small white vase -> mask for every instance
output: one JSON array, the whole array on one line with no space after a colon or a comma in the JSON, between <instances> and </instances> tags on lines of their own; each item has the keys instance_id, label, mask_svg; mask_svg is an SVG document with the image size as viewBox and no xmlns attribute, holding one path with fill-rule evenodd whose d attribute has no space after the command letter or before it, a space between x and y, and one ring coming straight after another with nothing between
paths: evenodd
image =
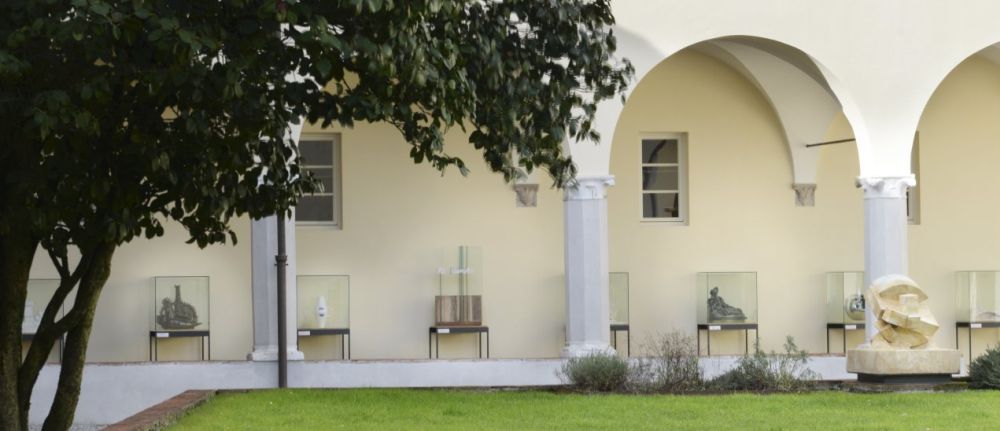
<instances>
[{"instance_id":1,"label":"small white vase","mask_svg":"<svg viewBox=\"0 0 1000 431\"><path fill-rule=\"evenodd\" d=\"M319 328L326 328L326 321L328 310L325 296L320 296L317 300L316 310L316 314Z\"/></svg>"}]
</instances>

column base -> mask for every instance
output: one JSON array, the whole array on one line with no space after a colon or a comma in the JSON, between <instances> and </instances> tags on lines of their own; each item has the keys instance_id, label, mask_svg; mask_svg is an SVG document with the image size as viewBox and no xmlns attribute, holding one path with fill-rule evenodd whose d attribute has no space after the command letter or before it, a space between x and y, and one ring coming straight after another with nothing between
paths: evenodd
<instances>
[{"instance_id":1,"label":"column base","mask_svg":"<svg viewBox=\"0 0 1000 431\"><path fill-rule=\"evenodd\" d=\"M252 361L273 362L278 360L278 350L276 346L270 346L263 349L257 349L247 354L247 360ZM287 355L288 361L299 361L304 360L304 353L296 349L288 349Z\"/></svg>"},{"instance_id":2,"label":"column base","mask_svg":"<svg viewBox=\"0 0 1000 431\"><path fill-rule=\"evenodd\" d=\"M579 344L568 344L562 349L561 356L563 358L574 358L587 356L597 354L612 355L616 355L617 353L608 343L581 343Z\"/></svg>"}]
</instances>

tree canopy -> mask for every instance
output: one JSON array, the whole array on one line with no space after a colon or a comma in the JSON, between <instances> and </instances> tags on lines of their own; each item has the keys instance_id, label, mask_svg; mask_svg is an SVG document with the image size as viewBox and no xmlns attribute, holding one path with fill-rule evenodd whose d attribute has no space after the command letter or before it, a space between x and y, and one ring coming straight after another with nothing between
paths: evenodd
<instances>
[{"instance_id":1,"label":"tree canopy","mask_svg":"<svg viewBox=\"0 0 1000 431\"><path fill-rule=\"evenodd\" d=\"M465 162L444 152L444 132L462 127L491 169L512 180L520 170L545 169L559 186L572 179L575 169L563 146L565 140L598 140L591 126L597 102L621 94L632 75L630 64L614 59L615 41L609 0L213 0L7 0L0 3L0 124L5 133L0 146L0 429L26 429L31 390L54 342L66 334L66 347L57 395L44 428L66 429L72 422L92 318L116 247L135 238L162 236L164 222L181 223L198 246L237 240L229 225L234 216L262 217L289 209L300 195L314 191L317 184L300 170L294 146L287 145L291 125L306 121L350 127L356 122L389 122L399 129L415 162L466 172ZM61 286L45 311L37 335L22 362L20 330L28 275L36 248L42 246L61 275ZM77 293L64 318L55 315L71 291Z\"/></svg>"}]
</instances>

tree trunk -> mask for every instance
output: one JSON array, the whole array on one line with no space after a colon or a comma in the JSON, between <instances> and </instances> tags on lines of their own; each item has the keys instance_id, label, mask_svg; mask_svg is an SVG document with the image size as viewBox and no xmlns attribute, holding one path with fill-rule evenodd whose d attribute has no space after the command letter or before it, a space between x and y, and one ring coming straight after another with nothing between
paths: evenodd
<instances>
[{"instance_id":1,"label":"tree trunk","mask_svg":"<svg viewBox=\"0 0 1000 431\"><path fill-rule=\"evenodd\" d=\"M61 431L69 429L72 424L80 392L89 337L100 293L110 274L112 259L115 248L114 244L102 244L93 251L92 259L82 259L90 262L89 267L84 269L73 308L70 312L83 311L82 320L68 331L56 394L51 408L43 426L43 431Z\"/></svg>"},{"instance_id":2,"label":"tree trunk","mask_svg":"<svg viewBox=\"0 0 1000 431\"><path fill-rule=\"evenodd\" d=\"M38 241L23 232L0 232L0 430L27 430L27 409L22 410L18 398L18 373L22 358L22 335L21 331L29 274Z\"/></svg>"}]
</instances>

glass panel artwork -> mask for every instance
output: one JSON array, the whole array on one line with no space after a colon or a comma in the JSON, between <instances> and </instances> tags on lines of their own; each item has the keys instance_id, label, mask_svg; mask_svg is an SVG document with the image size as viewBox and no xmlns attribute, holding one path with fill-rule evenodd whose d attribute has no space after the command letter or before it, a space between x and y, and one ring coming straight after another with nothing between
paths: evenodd
<instances>
[{"instance_id":1,"label":"glass panel artwork","mask_svg":"<svg viewBox=\"0 0 1000 431\"><path fill-rule=\"evenodd\" d=\"M614 272L610 274L609 288L610 310L610 324L629 324L629 274L624 272Z\"/></svg>"},{"instance_id":2,"label":"glass panel artwork","mask_svg":"<svg viewBox=\"0 0 1000 431\"><path fill-rule=\"evenodd\" d=\"M698 324L751 323L757 323L757 278L755 272L713 272L709 273L698 273L697 278L697 298Z\"/></svg>"},{"instance_id":3,"label":"glass panel artwork","mask_svg":"<svg viewBox=\"0 0 1000 431\"><path fill-rule=\"evenodd\" d=\"M833 272L827 273L826 281L827 309L827 323L864 323L865 318L864 279L864 272Z\"/></svg>"},{"instance_id":4,"label":"glass panel artwork","mask_svg":"<svg viewBox=\"0 0 1000 431\"><path fill-rule=\"evenodd\" d=\"M151 328L156 331L202 331L209 330L209 277L195 276L166 276L154 278L154 285L152 307L153 315Z\"/></svg>"},{"instance_id":5,"label":"glass panel artwork","mask_svg":"<svg viewBox=\"0 0 1000 431\"><path fill-rule=\"evenodd\" d=\"M443 264L437 268L439 283L438 294L435 298L435 321L437 325L482 325L482 296L484 280L483 259L483 253L481 247L465 246L460 246L453 249L446 249L443 258Z\"/></svg>"},{"instance_id":6,"label":"glass panel artwork","mask_svg":"<svg viewBox=\"0 0 1000 431\"><path fill-rule=\"evenodd\" d=\"M343 275L306 275L297 277L297 322L299 329L337 329L350 327L350 287L349 276Z\"/></svg>"},{"instance_id":7,"label":"glass panel artwork","mask_svg":"<svg viewBox=\"0 0 1000 431\"><path fill-rule=\"evenodd\" d=\"M24 317L22 321L22 334L36 334L44 312L60 283L59 279L30 279L27 286L25 306L24 307ZM60 310L55 319L61 318L63 314L63 309ZM71 300L68 297L66 301Z\"/></svg>"},{"instance_id":8,"label":"glass panel artwork","mask_svg":"<svg viewBox=\"0 0 1000 431\"><path fill-rule=\"evenodd\" d=\"M956 322L991 322L1000 321L1000 275L999 271L963 271L956 273L957 295L957 309Z\"/></svg>"}]
</instances>

